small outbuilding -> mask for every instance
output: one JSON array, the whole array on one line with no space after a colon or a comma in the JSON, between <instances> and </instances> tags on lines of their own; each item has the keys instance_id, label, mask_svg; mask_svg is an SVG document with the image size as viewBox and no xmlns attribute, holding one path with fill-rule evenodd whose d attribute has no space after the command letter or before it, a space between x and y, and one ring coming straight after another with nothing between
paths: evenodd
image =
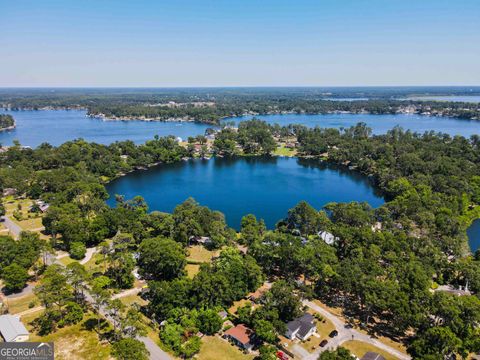
<instances>
[{"instance_id":1,"label":"small outbuilding","mask_svg":"<svg viewBox=\"0 0 480 360\"><path fill-rule=\"evenodd\" d=\"M3 338L6 342L23 342L29 340L29 333L28 331L20 320L20 318L9 314L5 315L0 315L0 333Z\"/></svg>"}]
</instances>

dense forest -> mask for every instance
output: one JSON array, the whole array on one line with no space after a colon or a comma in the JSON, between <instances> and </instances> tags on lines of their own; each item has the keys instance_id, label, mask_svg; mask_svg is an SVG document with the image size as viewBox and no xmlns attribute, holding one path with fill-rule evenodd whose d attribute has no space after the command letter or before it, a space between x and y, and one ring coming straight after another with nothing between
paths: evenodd
<instances>
[{"instance_id":1,"label":"dense forest","mask_svg":"<svg viewBox=\"0 0 480 360\"><path fill-rule=\"evenodd\" d=\"M301 312L302 298L318 298L330 305L342 306L347 314L361 321L368 330L406 343L410 354L417 359L442 359L446 356L480 351L480 253L471 254L467 246L465 230L472 219L479 216L480 192L480 138L474 135L469 139L434 133L416 134L396 128L383 135L375 135L363 124L344 130L269 125L257 119L241 124L238 130L227 127L217 134L211 151L218 156L270 155L280 141L296 141L300 161L305 157L318 159L319 164L345 167L364 173L385 195L386 203L375 210L365 203L329 203L322 209L315 209L303 201L293 208L270 230L252 214L244 216L239 234L226 225L224 215L188 199L171 213L149 212L147 203L140 197L132 199L117 198L117 207L106 206L105 182L128 171L158 163L175 162L192 155L172 137L156 138L140 146L126 140L106 146L77 140L55 147L44 144L35 149L26 149L17 145L0 154L0 189L13 187L30 198L47 200L51 205L43 220L46 232L53 237L52 247L66 250L80 258L86 246L105 246L105 268L91 283L99 298L107 289L128 289L133 283L132 269L136 266L149 283L148 304L142 310L148 317L164 324L159 335L165 347L179 356L190 357L199 350L198 330L208 335L219 330L220 323L217 313L256 289L268 278L274 284L261 299L263 306L253 309L247 305L238 310L238 320L252 327L263 342L274 345L286 324ZM43 250L36 239L25 233L18 244L2 236L0 245L7 255L0 265L1 278L13 284L12 273L25 273ZM212 263L202 265L193 279L186 276L186 249L191 239L203 236L211 238L210 248L223 249ZM77 301L76 292L66 293L60 310L45 297L46 314L41 323L46 333L73 311L64 304ZM82 272L78 269L62 270L53 265L47 268L39 293L48 294L52 278ZM467 286L473 295L457 296L436 290L440 285ZM318 234L323 231L331 233L337 241L329 246ZM112 245L105 245L105 239L112 239Z\"/></svg>"},{"instance_id":2,"label":"dense forest","mask_svg":"<svg viewBox=\"0 0 480 360\"><path fill-rule=\"evenodd\" d=\"M0 130L14 126L15 124L14 118L10 115L4 114L0 114Z\"/></svg>"},{"instance_id":3,"label":"dense forest","mask_svg":"<svg viewBox=\"0 0 480 360\"><path fill-rule=\"evenodd\" d=\"M422 94L476 94L463 88L231 88L213 88L211 89L121 89L107 90L103 89L29 90L0 90L0 106L11 109L37 109L48 108L87 109L89 115L113 119L146 119L165 120L178 119L216 124L223 118L248 114L264 114L290 112L297 113L320 114L339 112L385 114L403 112L478 120L480 116L479 104L471 103L409 100L410 96ZM357 99L349 102L348 98Z\"/></svg>"}]
</instances>

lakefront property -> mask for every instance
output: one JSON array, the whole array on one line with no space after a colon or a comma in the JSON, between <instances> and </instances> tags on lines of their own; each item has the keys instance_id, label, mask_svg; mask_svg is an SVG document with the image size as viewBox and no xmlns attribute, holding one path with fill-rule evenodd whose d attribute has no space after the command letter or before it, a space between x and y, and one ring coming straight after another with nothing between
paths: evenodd
<instances>
[{"instance_id":1,"label":"lakefront property","mask_svg":"<svg viewBox=\"0 0 480 360\"><path fill-rule=\"evenodd\" d=\"M467 360L480 359L480 51L478 46L480 2L472 0L299 1L84 1L1 1L0 122L0 359L8 351L8 360L28 360L24 349L35 349L37 355L61 360Z\"/></svg>"}]
</instances>

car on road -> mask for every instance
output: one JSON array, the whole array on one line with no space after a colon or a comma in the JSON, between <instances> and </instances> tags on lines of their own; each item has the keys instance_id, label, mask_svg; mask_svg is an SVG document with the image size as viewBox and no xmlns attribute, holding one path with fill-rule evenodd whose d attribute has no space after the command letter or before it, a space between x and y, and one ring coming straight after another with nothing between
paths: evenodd
<instances>
[{"instance_id":1,"label":"car on road","mask_svg":"<svg viewBox=\"0 0 480 360\"><path fill-rule=\"evenodd\" d=\"M334 330L330 332L329 337L332 338L338 336L338 331L336 330Z\"/></svg>"},{"instance_id":2,"label":"car on road","mask_svg":"<svg viewBox=\"0 0 480 360\"><path fill-rule=\"evenodd\" d=\"M329 340L324 339L320 344L320 347L325 347L327 345L328 341Z\"/></svg>"}]
</instances>

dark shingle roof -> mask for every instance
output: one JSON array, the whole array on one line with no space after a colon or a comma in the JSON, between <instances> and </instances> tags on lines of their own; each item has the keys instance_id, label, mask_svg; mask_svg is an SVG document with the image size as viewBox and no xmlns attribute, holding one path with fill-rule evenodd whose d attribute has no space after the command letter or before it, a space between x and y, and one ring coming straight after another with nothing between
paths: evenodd
<instances>
[{"instance_id":1,"label":"dark shingle roof","mask_svg":"<svg viewBox=\"0 0 480 360\"><path fill-rule=\"evenodd\" d=\"M386 360L383 356L377 353L373 352L368 352L360 359L363 360Z\"/></svg>"}]
</instances>

